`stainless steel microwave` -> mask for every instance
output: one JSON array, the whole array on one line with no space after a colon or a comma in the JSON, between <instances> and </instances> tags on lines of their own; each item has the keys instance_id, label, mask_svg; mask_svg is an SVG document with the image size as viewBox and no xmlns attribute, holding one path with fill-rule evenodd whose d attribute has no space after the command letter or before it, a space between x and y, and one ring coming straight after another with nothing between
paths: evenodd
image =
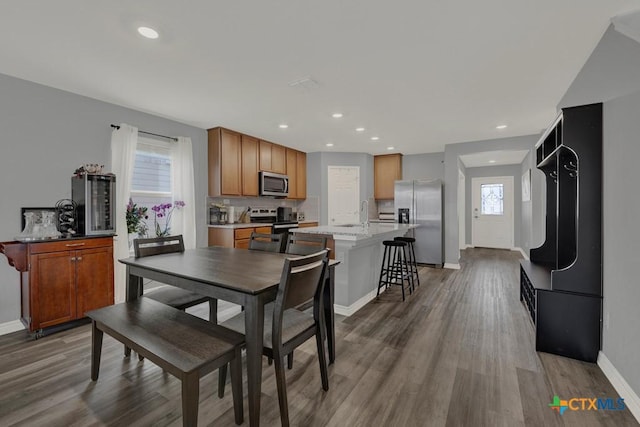
<instances>
[{"instance_id":1,"label":"stainless steel microwave","mask_svg":"<svg viewBox=\"0 0 640 427\"><path fill-rule=\"evenodd\" d=\"M280 174L262 171L259 174L259 187L261 196L286 197L288 196L289 188L289 180L288 176Z\"/></svg>"}]
</instances>

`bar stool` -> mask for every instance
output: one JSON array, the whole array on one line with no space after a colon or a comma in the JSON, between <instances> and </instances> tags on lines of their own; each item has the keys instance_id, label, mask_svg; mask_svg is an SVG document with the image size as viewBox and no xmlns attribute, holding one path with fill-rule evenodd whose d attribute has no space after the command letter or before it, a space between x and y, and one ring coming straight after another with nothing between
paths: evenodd
<instances>
[{"instance_id":1,"label":"bar stool","mask_svg":"<svg viewBox=\"0 0 640 427\"><path fill-rule=\"evenodd\" d=\"M407 249L408 255L408 262L412 273L412 277L415 277L414 284L417 283L418 287L420 284L419 274L418 271L418 267L415 254L415 248L414 244L416 239L412 237L397 237L393 239L396 241L405 241L408 245Z\"/></svg>"},{"instance_id":2,"label":"bar stool","mask_svg":"<svg viewBox=\"0 0 640 427\"><path fill-rule=\"evenodd\" d=\"M409 289L409 293L412 294L413 284L413 277L408 262L406 250L408 245L407 242L392 240L383 241L384 249L383 257L380 274L376 298L379 296L380 288L384 287L386 291L389 285L400 285L402 289L402 300L405 301L405 291L404 282L406 281Z\"/></svg>"}]
</instances>

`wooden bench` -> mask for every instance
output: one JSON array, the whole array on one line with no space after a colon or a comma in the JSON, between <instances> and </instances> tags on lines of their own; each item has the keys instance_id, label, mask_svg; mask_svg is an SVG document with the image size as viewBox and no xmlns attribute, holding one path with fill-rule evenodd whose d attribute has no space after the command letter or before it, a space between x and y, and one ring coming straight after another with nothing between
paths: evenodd
<instances>
[{"instance_id":1,"label":"wooden bench","mask_svg":"<svg viewBox=\"0 0 640 427\"><path fill-rule=\"evenodd\" d=\"M92 321L92 343L91 380L97 381L99 373L103 334L106 333L127 346L181 380L182 384L182 404L183 426L197 426L199 394L199 378L230 363L233 401L236 425L243 423L242 373L241 369L241 347L245 338L239 334L148 298L140 298L134 301L114 305L91 311L86 314Z\"/></svg>"}]
</instances>

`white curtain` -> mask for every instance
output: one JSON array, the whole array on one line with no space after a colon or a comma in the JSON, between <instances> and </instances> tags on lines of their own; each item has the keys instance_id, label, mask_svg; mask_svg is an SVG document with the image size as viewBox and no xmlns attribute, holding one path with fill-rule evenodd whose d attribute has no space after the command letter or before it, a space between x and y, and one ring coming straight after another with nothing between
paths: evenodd
<instances>
[{"instance_id":1,"label":"white curtain","mask_svg":"<svg viewBox=\"0 0 640 427\"><path fill-rule=\"evenodd\" d=\"M117 260L130 257L129 250L126 219L126 207L130 196L132 176L133 174L138 133L138 128L125 124L120 124L119 129L112 130L111 145L111 168L116 177L116 232L114 254L114 297L116 302L124 301L126 286L126 267Z\"/></svg>"},{"instance_id":2,"label":"white curtain","mask_svg":"<svg viewBox=\"0 0 640 427\"><path fill-rule=\"evenodd\" d=\"M178 137L178 142L171 145L172 157L172 189L174 201L180 200L186 202L184 207L173 211L171 223L171 234L182 234L186 250L196 248L195 198L192 144L191 139L187 137Z\"/></svg>"}]
</instances>

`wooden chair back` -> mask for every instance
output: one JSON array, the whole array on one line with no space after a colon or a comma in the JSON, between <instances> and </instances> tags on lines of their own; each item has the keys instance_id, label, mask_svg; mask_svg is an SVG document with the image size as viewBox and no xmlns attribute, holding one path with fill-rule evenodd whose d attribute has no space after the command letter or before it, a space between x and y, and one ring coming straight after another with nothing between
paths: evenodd
<instances>
[{"instance_id":1,"label":"wooden chair back","mask_svg":"<svg viewBox=\"0 0 640 427\"><path fill-rule=\"evenodd\" d=\"M249 250L257 250L271 252L281 252L282 248L282 240L283 234L265 234L253 232L250 237L249 246Z\"/></svg>"},{"instance_id":2,"label":"wooden chair back","mask_svg":"<svg viewBox=\"0 0 640 427\"><path fill-rule=\"evenodd\" d=\"M314 300L314 317L319 314L324 284L324 276L328 263L328 252L326 249L316 253L295 259L286 259L276 297L274 309L274 335L276 331L276 323L281 323L282 317L285 310L295 307L313 298Z\"/></svg>"},{"instance_id":3,"label":"wooden chair back","mask_svg":"<svg viewBox=\"0 0 640 427\"><path fill-rule=\"evenodd\" d=\"M297 233L290 233L287 242L285 253L300 255L307 255L321 251L327 247L327 237L317 236L310 236L306 235L302 236Z\"/></svg>"},{"instance_id":4,"label":"wooden chair back","mask_svg":"<svg viewBox=\"0 0 640 427\"><path fill-rule=\"evenodd\" d=\"M134 245L134 254L135 258L145 257L162 254L180 252L184 252L185 249L182 235L177 235L175 236L147 238L142 238L134 239L133 243Z\"/></svg>"}]
</instances>

